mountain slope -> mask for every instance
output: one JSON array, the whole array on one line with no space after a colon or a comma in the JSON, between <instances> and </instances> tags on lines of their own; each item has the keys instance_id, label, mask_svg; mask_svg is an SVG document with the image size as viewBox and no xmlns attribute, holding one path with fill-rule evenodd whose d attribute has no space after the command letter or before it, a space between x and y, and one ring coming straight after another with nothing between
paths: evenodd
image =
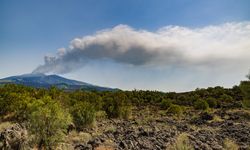
<instances>
[{"instance_id":1,"label":"mountain slope","mask_svg":"<svg viewBox=\"0 0 250 150\"><path fill-rule=\"evenodd\" d=\"M30 86L38 88L48 88L52 86L55 86L62 89L69 90L73 90L82 89L87 90L106 91L113 91L118 89L116 89L111 88L98 86L83 82L69 79L56 75L35 74L24 74L26 75L13 76L1 79L0 80L0 84L6 84L10 83L15 84L21 84L23 85Z\"/></svg>"}]
</instances>

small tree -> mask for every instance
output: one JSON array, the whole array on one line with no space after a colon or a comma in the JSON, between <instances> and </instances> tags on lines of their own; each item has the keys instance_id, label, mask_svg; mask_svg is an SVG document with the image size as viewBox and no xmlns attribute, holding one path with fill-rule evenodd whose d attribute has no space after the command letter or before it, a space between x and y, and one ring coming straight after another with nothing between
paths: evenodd
<instances>
[{"instance_id":1,"label":"small tree","mask_svg":"<svg viewBox=\"0 0 250 150\"><path fill-rule=\"evenodd\" d=\"M163 99L160 104L160 107L163 109L168 109L170 106L172 104L170 99Z\"/></svg>"},{"instance_id":2,"label":"small tree","mask_svg":"<svg viewBox=\"0 0 250 150\"><path fill-rule=\"evenodd\" d=\"M127 119L127 120L131 118L132 114L132 106L130 105L126 105L128 106L123 106L121 109L121 116L123 119Z\"/></svg>"},{"instance_id":3,"label":"small tree","mask_svg":"<svg viewBox=\"0 0 250 150\"><path fill-rule=\"evenodd\" d=\"M208 104L210 108L216 108L217 106L217 100L215 98L211 97L210 97L206 99L206 101Z\"/></svg>"},{"instance_id":4,"label":"small tree","mask_svg":"<svg viewBox=\"0 0 250 150\"><path fill-rule=\"evenodd\" d=\"M109 118L123 118L128 119L132 113L131 106L131 104L127 97L124 93L120 92L115 92L117 93L112 93L108 95L105 96L103 100L104 101L104 105L103 107Z\"/></svg>"},{"instance_id":5,"label":"small tree","mask_svg":"<svg viewBox=\"0 0 250 150\"><path fill-rule=\"evenodd\" d=\"M207 110L209 107L208 103L206 101L199 99L194 103L194 108L198 110Z\"/></svg>"},{"instance_id":6,"label":"small tree","mask_svg":"<svg viewBox=\"0 0 250 150\"><path fill-rule=\"evenodd\" d=\"M72 111L73 120L76 126L79 128L90 126L92 126L95 120L96 114L95 114L96 112L94 106L95 105L93 105L88 102L80 102L78 103L77 103L73 106Z\"/></svg>"},{"instance_id":7,"label":"small tree","mask_svg":"<svg viewBox=\"0 0 250 150\"><path fill-rule=\"evenodd\" d=\"M117 118L121 116L121 105L117 102L111 97L106 97L105 100L104 109L107 114L108 117L111 118Z\"/></svg>"},{"instance_id":8,"label":"small tree","mask_svg":"<svg viewBox=\"0 0 250 150\"><path fill-rule=\"evenodd\" d=\"M16 100L10 105L10 107L12 111L13 113L14 111L14 116L18 121L22 121L26 120L29 114L28 109L27 109L29 104L35 99L31 98L28 94L20 94L14 93L12 98Z\"/></svg>"},{"instance_id":9,"label":"small tree","mask_svg":"<svg viewBox=\"0 0 250 150\"><path fill-rule=\"evenodd\" d=\"M178 116L178 117L182 115L183 112L181 106L173 104L171 104L167 111L167 113L172 114Z\"/></svg>"},{"instance_id":10,"label":"small tree","mask_svg":"<svg viewBox=\"0 0 250 150\"><path fill-rule=\"evenodd\" d=\"M241 85L239 86L242 92L244 97L243 102L242 102L244 107L246 108L250 108L250 72L249 73L249 74L245 76L249 79L248 81L243 81L239 84Z\"/></svg>"},{"instance_id":11,"label":"small tree","mask_svg":"<svg viewBox=\"0 0 250 150\"><path fill-rule=\"evenodd\" d=\"M29 107L29 109L31 113L29 117L29 128L31 132L31 133L35 135L35 140L38 144L38 148L41 149L53 149L57 144L57 143L61 141L66 130L68 126L71 122L71 118L69 113L64 109L61 107L59 103L54 100L52 100L50 96L46 96L38 100L35 100Z\"/></svg>"},{"instance_id":12,"label":"small tree","mask_svg":"<svg viewBox=\"0 0 250 150\"><path fill-rule=\"evenodd\" d=\"M244 97L243 102L243 106L246 108L250 108L250 81L242 81L240 85L240 88L242 92Z\"/></svg>"},{"instance_id":13,"label":"small tree","mask_svg":"<svg viewBox=\"0 0 250 150\"><path fill-rule=\"evenodd\" d=\"M225 103L229 103L233 102L233 99L230 95L224 94L220 96L219 99L220 101Z\"/></svg>"}]
</instances>

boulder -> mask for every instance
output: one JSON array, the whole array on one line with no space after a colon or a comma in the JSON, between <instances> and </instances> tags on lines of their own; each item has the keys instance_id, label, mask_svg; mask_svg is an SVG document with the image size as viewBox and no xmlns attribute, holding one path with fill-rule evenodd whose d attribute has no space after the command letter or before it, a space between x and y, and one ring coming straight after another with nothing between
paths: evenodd
<instances>
[{"instance_id":1,"label":"boulder","mask_svg":"<svg viewBox=\"0 0 250 150\"><path fill-rule=\"evenodd\" d=\"M0 149L12 150L13 149L15 150L24 149L25 144L26 146L27 136L27 131L24 127L19 124L14 124L16 125L10 126L10 127L5 129L4 131L0 133Z\"/></svg>"}]
</instances>

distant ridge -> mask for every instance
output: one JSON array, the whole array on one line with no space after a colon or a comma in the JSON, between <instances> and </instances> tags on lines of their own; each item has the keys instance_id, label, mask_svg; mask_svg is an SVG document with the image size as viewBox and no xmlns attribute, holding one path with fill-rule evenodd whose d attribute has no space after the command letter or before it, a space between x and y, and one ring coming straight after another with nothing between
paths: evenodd
<instances>
[{"instance_id":1,"label":"distant ridge","mask_svg":"<svg viewBox=\"0 0 250 150\"><path fill-rule=\"evenodd\" d=\"M119 89L114 88L104 87L98 86L83 82L69 79L56 75L47 75L39 73L33 73L31 74L25 74L16 76L12 76L1 79L0 80L0 84L20 84L33 87L40 88L48 88L54 86L55 86L61 89L68 90L76 90L81 89L85 90L104 91L114 91Z\"/></svg>"}]
</instances>

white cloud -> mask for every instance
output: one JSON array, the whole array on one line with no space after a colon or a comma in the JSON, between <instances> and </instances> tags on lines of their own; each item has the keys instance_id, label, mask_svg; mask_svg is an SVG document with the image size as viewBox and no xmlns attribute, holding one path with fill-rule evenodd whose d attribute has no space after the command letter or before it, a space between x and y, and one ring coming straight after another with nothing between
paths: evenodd
<instances>
[{"instance_id":1,"label":"white cloud","mask_svg":"<svg viewBox=\"0 0 250 150\"><path fill-rule=\"evenodd\" d=\"M243 65L250 64L250 22L234 22L232 23L227 23L215 26L207 26L200 28L191 28L176 26L169 26L161 28L155 32L151 32L146 30L137 30L125 25L119 25L113 28L100 31L93 35L73 39L67 49L63 48L59 49L57 56L51 57L45 56L45 64L38 67L34 72L42 72L67 73L80 68L85 65L90 60L96 60L109 59L115 62L125 64L136 66L165 67L165 66L210 67L216 65L216 67L222 67L226 65L232 65L240 68Z\"/></svg>"}]
</instances>

